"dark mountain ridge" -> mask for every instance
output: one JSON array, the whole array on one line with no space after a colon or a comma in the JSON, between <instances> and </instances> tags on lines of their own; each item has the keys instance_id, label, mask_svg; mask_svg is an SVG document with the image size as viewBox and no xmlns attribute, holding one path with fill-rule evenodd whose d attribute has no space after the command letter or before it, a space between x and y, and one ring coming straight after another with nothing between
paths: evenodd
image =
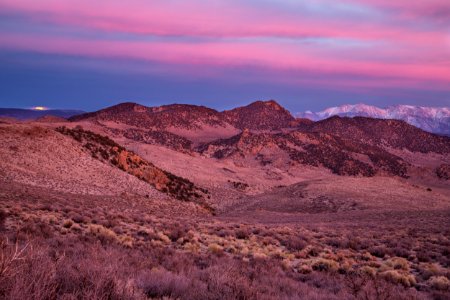
<instances>
[{"instance_id":1,"label":"dark mountain ridge","mask_svg":"<svg viewBox=\"0 0 450 300\"><path fill-rule=\"evenodd\" d=\"M202 106L183 104L178 104L166 105L158 107L148 107L133 103L123 103L94 112L83 114L70 118L71 121L91 120L114 121L142 128L150 128L165 129L172 127L187 129L197 129L207 125L217 127L222 127L231 126L241 130L248 128L254 130L275 130L290 127L295 118L285 109L273 100L268 101L257 101L247 106L235 108L231 110L220 112L213 109Z\"/></svg>"},{"instance_id":2,"label":"dark mountain ridge","mask_svg":"<svg viewBox=\"0 0 450 300\"><path fill-rule=\"evenodd\" d=\"M47 110L22 109L16 108L0 108L0 117L4 117L13 118L19 120L34 120L46 116L52 116L64 118L69 118L73 116L86 113L84 111L78 110L51 109Z\"/></svg>"},{"instance_id":3,"label":"dark mountain ridge","mask_svg":"<svg viewBox=\"0 0 450 300\"><path fill-rule=\"evenodd\" d=\"M334 116L321 121L315 122L302 128L308 131L328 133L348 139L357 140L365 143L374 144L400 149L406 149L412 152L416 152L427 153L431 152L440 153L450 153L450 139L447 137L433 134L413 126L401 120L393 120L377 119L365 117L344 117Z\"/></svg>"}]
</instances>

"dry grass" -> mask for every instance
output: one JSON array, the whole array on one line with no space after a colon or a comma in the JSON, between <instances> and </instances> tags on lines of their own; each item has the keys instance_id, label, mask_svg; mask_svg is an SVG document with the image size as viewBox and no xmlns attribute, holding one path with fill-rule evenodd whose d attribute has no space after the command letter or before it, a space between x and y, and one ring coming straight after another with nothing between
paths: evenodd
<instances>
[{"instance_id":1,"label":"dry grass","mask_svg":"<svg viewBox=\"0 0 450 300\"><path fill-rule=\"evenodd\" d=\"M189 203L149 201L145 198L111 198L53 193L39 188L25 189L20 185L8 185L8 193L0 196L4 227L2 236L10 241L1 249L9 254L17 242L19 246L30 245L24 253L28 259L13 262L18 274L9 273L1 284L2 293L10 298L47 294L60 297L65 294L77 297L104 299L136 299L148 297L167 297L187 299L213 299L221 295L229 299L276 299L280 298L325 299L359 298L371 295L368 299L376 299L381 289L391 297L425 297L429 295L448 295L447 281L450 276L448 255L449 237L447 212L425 212L405 215L382 213L385 222L380 222L377 214L352 215L350 219L341 214L338 221L326 215L319 215L291 223L236 222L232 219L212 217L196 213ZM39 264L50 270L45 276L46 284L39 281L40 269L32 264ZM41 285L42 291L29 290L23 286ZM37 270L30 271L21 265L26 262ZM26 282L21 282L24 272L30 272ZM353 287L349 287L348 278L353 278ZM106 274L98 275L103 268L107 269ZM74 275L75 270L82 270L83 274Z\"/></svg>"}]
</instances>

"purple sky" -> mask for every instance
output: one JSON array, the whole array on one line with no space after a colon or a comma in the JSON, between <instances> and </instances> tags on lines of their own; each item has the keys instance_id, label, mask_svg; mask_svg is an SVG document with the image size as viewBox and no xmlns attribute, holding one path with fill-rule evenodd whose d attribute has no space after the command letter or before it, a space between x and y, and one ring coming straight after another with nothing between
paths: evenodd
<instances>
[{"instance_id":1,"label":"purple sky","mask_svg":"<svg viewBox=\"0 0 450 300\"><path fill-rule=\"evenodd\" d=\"M381 106L396 104L413 104L427 106L450 106L450 0L346 0L342 1L326 0L195 0L191 1L171 0L88 1L84 0L0 0L0 107L15 107L46 106L54 108L74 108L93 110L124 101L133 101L148 105L157 105L176 102L198 104L224 109L262 99L275 99L292 111L317 110L340 104L361 102Z\"/></svg>"}]
</instances>

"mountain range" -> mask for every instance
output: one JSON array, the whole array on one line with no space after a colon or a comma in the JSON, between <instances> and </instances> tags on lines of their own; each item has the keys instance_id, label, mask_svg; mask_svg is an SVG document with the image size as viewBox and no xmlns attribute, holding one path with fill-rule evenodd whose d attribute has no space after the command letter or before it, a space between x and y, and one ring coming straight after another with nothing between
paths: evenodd
<instances>
[{"instance_id":1,"label":"mountain range","mask_svg":"<svg viewBox=\"0 0 450 300\"><path fill-rule=\"evenodd\" d=\"M200 192L202 187L213 190L213 197L223 192L230 194L228 185L223 186L223 179L227 178L250 193L257 193L278 184L293 184L308 170L320 178L327 174L349 177L383 177L442 182L449 178L450 148L450 138L425 131L404 121L361 116L343 117L335 115L322 120L314 121L304 118L297 118L274 100L258 101L226 111L218 111L208 107L184 104L175 104L152 107L130 102L119 104L93 112L78 114L67 119L51 116L42 117L28 122L40 127L53 129L72 138L81 144L82 150L101 162L124 171L155 186L158 191L162 191L176 198L188 199L207 207L226 210L229 204L219 203L209 203ZM381 110L361 105L354 109L348 108L339 111L363 111L381 116ZM197 173L193 173L190 162L193 158L200 159ZM242 173L242 168L246 169L253 178ZM14 120L4 120L5 124L14 124ZM234 196L226 196L232 202ZM263 178L264 184L258 183Z\"/></svg>"},{"instance_id":2,"label":"mountain range","mask_svg":"<svg viewBox=\"0 0 450 300\"><path fill-rule=\"evenodd\" d=\"M439 134L450 135L450 108L446 107L439 108L433 107L426 107L406 105L400 105L390 106L386 108L381 108L364 104L356 104L354 105L344 105L336 107L331 107L319 112L313 112L309 111L296 113L295 116L302 118L306 118L315 121L322 120L334 116L345 116L350 117L359 116L383 119L392 119L403 120L410 124L427 131Z\"/></svg>"},{"instance_id":3,"label":"mountain range","mask_svg":"<svg viewBox=\"0 0 450 300\"><path fill-rule=\"evenodd\" d=\"M395 176L401 178L408 178L426 168L428 176L445 178L447 167L444 160L437 158L431 165L411 157L410 152L415 157L419 154L426 156L434 155L447 156L450 152L450 141L448 137L433 134L401 120L395 120L387 117L411 115L417 120L419 113L424 118L428 116L441 121L445 120L446 110L416 108L408 106L394 107L385 110L365 105L347 106L332 108L316 114L312 113L301 115L308 118L296 118L287 110L275 101L255 101L248 105L224 111L218 111L208 107L184 104L174 104L155 107L149 107L132 102L122 103L93 112L77 114L66 119L52 116L47 116L35 119L39 123L53 126L74 124L87 127L97 134L103 134L109 138L120 141L124 144L156 146L192 156L200 156L206 159L213 159L248 167L261 167L283 173L305 167L327 171L337 175L370 177L377 176ZM112 150L103 150L93 156L106 157L100 153L110 153ZM75 113L60 110L59 113ZM444 130L445 126L441 124L440 130ZM309 119L320 119L315 122Z\"/></svg>"},{"instance_id":4,"label":"mountain range","mask_svg":"<svg viewBox=\"0 0 450 300\"><path fill-rule=\"evenodd\" d=\"M221 112L202 106L174 104L157 107L148 107L133 103L123 103L91 113L82 114L70 118L70 122L89 122L102 126L106 132L140 143L163 146L176 151L223 160L227 158L246 166L256 160L262 165L276 165L278 169L287 170L293 165L302 165L325 168L336 174L370 176L377 174L387 174L407 178L411 168L410 163L399 154L391 150L424 153L450 153L449 139L429 133L400 120L386 120L364 117L342 117L336 116L315 122L302 119L296 119L284 108L274 100L254 102L248 105Z\"/></svg>"},{"instance_id":5,"label":"mountain range","mask_svg":"<svg viewBox=\"0 0 450 300\"><path fill-rule=\"evenodd\" d=\"M72 116L80 114L85 113L84 111L80 110L56 109L52 109L40 110L32 109L10 108L0 108L0 117L13 118L20 120L32 120L43 117L48 115L58 117L64 118L68 118Z\"/></svg>"},{"instance_id":6,"label":"mountain range","mask_svg":"<svg viewBox=\"0 0 450 300\"><path fill-rule=\"evenodd\" d=\"M141 114L133 122L140 126L164 126L166 114L189 114L190 119L179 119L186 127L196 126L192 119L196 117L201 118L213 126L227 123L238 129L248 128L253 129L272 129L276 127L289 127L296 122L308 122L305 120L319 121L333 116L352 117L356 116L381 119L392 119L401 120L429 132L450 136L450 107L429 107L405 105L397 105L384 108L363 104L347 105L332 107L316 112L308 111L291 114L277 103L272 100L267 102L257 101L248 106L225 111L221 113L209 108L204 107L200 111L198 106L174 104L153 108L148 108L132 103L125 103L113 108L92 113L88 115L98 115L114 113L111 109L116 110L124 109L128 105L133 106L136 112L144 112L148 110L152 112L151 121ZM22 120L33 120L48 116L67 118L86 114L81 110L68 110L60 109L42 110L11 108L0 108L0 117L7 117ZM257 120L248 113L259 108L261 112ZM270 108L277 108L270 112L272 114L264 116L263 109L269 113Z\"/></svg>"}]
</instances>

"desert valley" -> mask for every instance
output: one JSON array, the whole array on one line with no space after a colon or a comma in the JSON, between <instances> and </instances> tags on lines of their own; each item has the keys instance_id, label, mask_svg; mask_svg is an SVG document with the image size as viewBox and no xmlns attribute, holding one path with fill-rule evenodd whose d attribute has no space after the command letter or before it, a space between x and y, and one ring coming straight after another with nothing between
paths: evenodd
<instances>
[{"instance_id":1,"label":"desert valley","mask_svg":"<svg viewBox=\"0 0 450 300\"><path fill-rule=\"evenodd\" d=\"M202 106L179 104L149 107L133 103L123 103L94 112L78 114L67 119L49 115L26 121L3 117L0 121L0 253L0 298L15 299L350 299L450 299L450 137L427 132L400 120L333 116L319 121L297 118L275 101L256 101L248 105L221 112Z\"/></svg>"}]
</instances>

